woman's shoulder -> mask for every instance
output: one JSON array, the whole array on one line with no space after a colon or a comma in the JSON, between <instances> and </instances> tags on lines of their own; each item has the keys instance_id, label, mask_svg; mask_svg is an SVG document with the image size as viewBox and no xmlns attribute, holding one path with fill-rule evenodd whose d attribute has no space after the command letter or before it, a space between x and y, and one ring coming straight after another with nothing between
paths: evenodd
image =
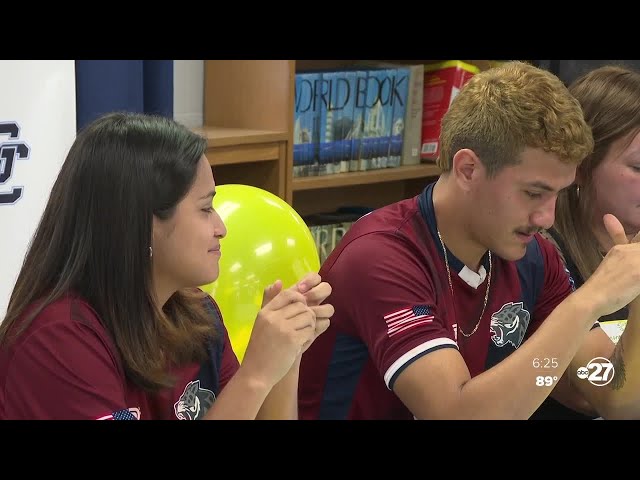
<instances>
[{"instance_id":1,"label":"woman's shoulder","mask_svg":"<svg viewBox=\"0 0 640 480\"><path fill-rule=\"evenodd\" d=\"M67 293L44 307L37 315L34 319L34 323L43 324L55 322L77 322L102 328L102 326L97 313L87 300L75 293ZM34 302L29 309L32 310L41 302Z\"/></svg>"},{"instance_id":2,"label":"woman's shoulder","mask_svg":"<svg viewBox=\"0 0 640 480\"><path fill-rule=\"evenodd\" d=\"M200 288L193 290L192 294L196 298L200 300L201 304L212 320L214 324L222 323L222 313L218 304L210 293L208 293Z\"/></svg>"},{"instance_id":3,"label":"woman's shoulder","mask_svg":"<svg viewBox=\"0 0 640 480\"><path fill-rule=\"evenodd\" d=\"M39 311L27 327L21 337L25 340L35 335L58 336L62 339L66 336L86 336L99 337L102 343L111 344L108 334L97 313L87 300L75 293L66 293L59 298L48 304ZM33 303L26 309L22 319L28 318L41 304L42 299Z\"/></svg>"}]
</instances>

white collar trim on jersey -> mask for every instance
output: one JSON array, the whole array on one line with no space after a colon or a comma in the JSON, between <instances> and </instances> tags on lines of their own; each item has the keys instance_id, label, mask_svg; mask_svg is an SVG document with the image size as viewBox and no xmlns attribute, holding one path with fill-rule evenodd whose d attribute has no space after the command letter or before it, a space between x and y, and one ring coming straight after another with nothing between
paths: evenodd
<instances>
[{"instance_id":1,"label":"white collar trim on jersey","mask_svg":"<svg viewBox=\"0 0 640 480\"><path fill-rule=\"evenodd\" d=\"M476 289L483 283L486 278L487 274L486 270L483 265L481 265L478 272L475 272L469 268L465 265L462 269L458 274L465 282L473 288Z\"/></svg>"}]
</instances>

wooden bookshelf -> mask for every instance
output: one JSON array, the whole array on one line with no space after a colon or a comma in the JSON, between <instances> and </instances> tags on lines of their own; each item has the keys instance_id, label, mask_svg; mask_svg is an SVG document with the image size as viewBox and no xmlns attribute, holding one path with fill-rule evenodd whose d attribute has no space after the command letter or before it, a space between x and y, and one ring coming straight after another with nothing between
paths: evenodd
<instances>
[{"instance_id":1,"label":"wooden bookshelf","mask_svg":"<svg viewBox=\"0 0 640 480\"><path fill-rule=\"evenodd\" d=\"M295 73L294 62L290 60L206 60L204 71L204 126L200 131L205 134L209 142L207 156L212 166L215 179L218 184L241 183L262 188L284 199L288 197L287 182L287 171L292 153L292 120Z\"/></svg>"},{"instance_id":2,"label":"wooden bookshelf","mask_svg":"<svg viewBox=\"0 0 640 480\"><path fill-rule=\"evenodd\" d=\"M437 177L409 179L371 184L356 184L338 187L334 186L322 189L298 190L293 192L293 204L297 212L303 216L307 215L334 211L341 207L352 206L378 208L402 199L411 197L421 192L430 182L435 180Z\"/></svg>"},{"instance_id":3,"label":"wooden bookshelf","mask_svg":"<svg viewBox=\"0 0 640 480\"><path fill-rule=\"evenodd\" d=\"M269 191L283 198L285 194L285 169L289 135L287 131L277 131L209 126L195 129L195 132L207 138L208 144L206 155L213 168L215 179L218 184L240 183L253 185Z\"/></svg>"},{"instance_id":4,"label":"wooden bookshelf","mask_svg":"<svg viewBox=\"0 0 640 480\"><path fill-rule=\"evenodd\" d=\"M292 191L325 189L332 188L354 186L352 185L378 184L403 180L433 177L439 175L440 171L436 164L425 164L358 172L343 173L323 176L307 177L303 177L293 178Z\"/></svg>"},{"instance_id":5,"label":"wooden bookshelf","mask_svg":"<svg viewBox=\"0 0 640 480\"><path fill-rule=\"evenodd\" d=\"M234 146L240 146L283 141L287 141L288 137L288 131L281 131L259 130L237 128L213 127L201 127L193 130L207 138L209 147L216 148Z\"/></svg>"},{"instance_id":6,"label":"wooden bookshelf","mask_svg":"<svg viewBox=\"0 0 640 480\"><path fill-rule=\"evenodd\" d=\"M204 127L198 130L209 140L208 156L217 183L243 183L263 188L283 198L301 214L330 211L342 205L357 205L377 207L411 196L420 191L429 180L437 178L439 170L431 163L378 170L344 173L324 176L293 178L293 133L295 76L298 71L348 66L359 62L355 60L206 60L204 86ZM382 60L394 63L432 63L438 60ZM488 68L482 60L469 60L482 69Z\"/></svg>"},{"instance_id":7,"label":"wooden bookshelf","mask_svg":"<svg viewBox=\"0 0 640 480\"><path fill-rule=\"evenodd\" d=\"M207 156L212 166L226 165L259 161L286 161L286 153L281 152L281 147L285 147L288 140L288 134L285 130L280 132L274 131L214 127L196 129L196 132L206 137L208 142Z\"/></svg>"}]
</instances>

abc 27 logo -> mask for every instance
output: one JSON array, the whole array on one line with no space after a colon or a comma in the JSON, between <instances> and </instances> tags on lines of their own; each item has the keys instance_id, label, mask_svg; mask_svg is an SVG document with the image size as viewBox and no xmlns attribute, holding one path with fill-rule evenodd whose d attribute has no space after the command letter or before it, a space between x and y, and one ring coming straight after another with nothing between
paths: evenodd
<instances>
[{"instance_id":1,"label":"abc 27 logo","mask_svg":"<svg viewBox=\"0 0 640 480\"><path fill-rule=\"evenodd\" d=\"M5 186L12 177L17 160L25 160L29 158L30 152L29 146L23 141L18 140L20 130L19 125L15 122L0 122L0 205L14 204L23 196L24 186L15 186L7 189Z\"/></svg>"},{"instance_id":2,"label":"abc 27 logo","mask_svg":"<svg viewBox=\"0 0 640 480\"><path fill-rule=\"evenodd\" d=\"M602 357L596 357L591 360L584 366L577 369L576 374L580 379L585 379L596 386L604 386L611 382L615 374L615 368L609 359Z\"/></svg>"}]
</instances>

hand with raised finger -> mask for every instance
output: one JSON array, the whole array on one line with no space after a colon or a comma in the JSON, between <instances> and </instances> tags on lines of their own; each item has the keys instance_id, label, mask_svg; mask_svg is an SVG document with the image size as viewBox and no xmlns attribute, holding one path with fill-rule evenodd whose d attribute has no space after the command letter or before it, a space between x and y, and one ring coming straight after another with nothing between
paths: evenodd
<instances>
[{"instance_id":1,"label":"hand with raised finger","mask_svg":"<svg viewBox=\"0 0 640 480\"><path fill-rule=\"evenodd\" d=\"M640 231L635 236L630 242L621 222L613 214L605 214L603 218L604 225L614 245L626 245L630 243L636 243L640 241ZM634 299L631 303L636 304L636 308L640 308L640 296Z\"/></svg>"},{"instance_id":2,"label":"hand with raised finger","mask_svg":"<svg viewBox=\"0 0 640 480\"><path fill-rule=\"evenodd\" d=\"M640 242L629 243L621 223L615 216L608 214L602 217L607 230L614 244L597 268L580 289L579 295L584 295L585 301L592 302L598 317L613 313L626 306L640 294Z\"/></svg>"},{"instance_id":3,"label":"hand with raised finger","mask_svg":"<svg viewBox=\"0 0 640 480\"><path fill-rule=\"evenodd\" d=\"M603 217L603 222L608 233L614 245L624 245L630 243L637 243L640 239L640 232L637 233L633 239L629 241L626 233L623 226L619 220L614 215L610 214L605 214Z\"/></svg>"}]
</instances>

